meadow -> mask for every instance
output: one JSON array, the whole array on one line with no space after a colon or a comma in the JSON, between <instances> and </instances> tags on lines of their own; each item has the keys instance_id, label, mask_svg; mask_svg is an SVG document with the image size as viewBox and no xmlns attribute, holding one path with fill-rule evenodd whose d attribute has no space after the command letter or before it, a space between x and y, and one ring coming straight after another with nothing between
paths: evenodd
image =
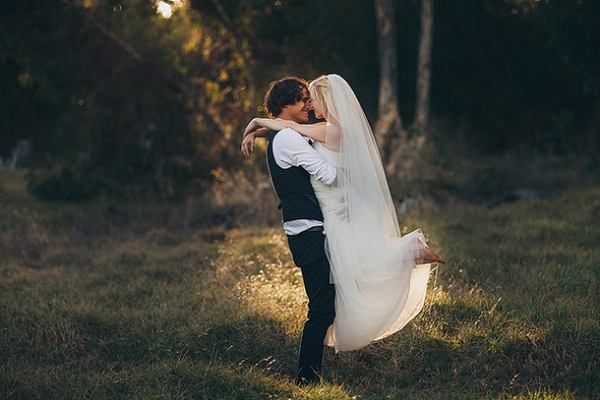
<instances>
[{"instance_id":1,"label":"meadow","mask_svg":"<svg viewBox=\"0 0 600 400\"><path fill-rule=\"evenodd\" d=\"M277 226L228 228L203 225L189 207L160 205L146 206L103 200L79 204L41 203L28 194L20 171L0 171L0 399L347 399L600 399L600 185L570 187L551 197L502 203L492 208L460 201L424 202L421 211L400 217L404 232L420 227L426 232L430 246L449 262L433 269L425 308L406 328L388 338L357 351L337 354L328 347L324 357L324 384L302 389L293 385L299 338L307 309L299 270L293 265L282 230Z\"/></svg>"}]
</instances>

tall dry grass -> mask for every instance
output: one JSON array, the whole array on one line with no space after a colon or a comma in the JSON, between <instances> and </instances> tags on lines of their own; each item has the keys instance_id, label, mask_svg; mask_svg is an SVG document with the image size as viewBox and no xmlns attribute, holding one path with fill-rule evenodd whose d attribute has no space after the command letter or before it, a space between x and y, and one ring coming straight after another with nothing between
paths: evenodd
<instances>
[{"instance_id":1,"label":"tall dry grass","mask_svg":"<svg viewBox=\"0 0 600 400\"><path fill-rule=\"evenodd\" d=\"M427 233L430 245L450 262L433 271L425 310L401 332L358 351L338 354L327 348L324 359L324 384L313 388L296 388L292 383L306 303L299 271L293 266L281 228L253 227L239 215L234 229L215 221L199 222L200 216L210 211L190 203L179 208L114 203L106 199L83 205L41 204L27 194L19 173L2 171L0 183L0 398L15 399L97 398L248 399L281 398L331 399L592 399L600 396L597 383L600 366L598 283L600 276L600 187L575 188L553 198L506 203L494 208L457 201L441 205L425 199L421 212L402 216L401 224L406 232L420 226ZM229 196L238 204L250 201L230 186Z\"/></svg>"}]
</instances>

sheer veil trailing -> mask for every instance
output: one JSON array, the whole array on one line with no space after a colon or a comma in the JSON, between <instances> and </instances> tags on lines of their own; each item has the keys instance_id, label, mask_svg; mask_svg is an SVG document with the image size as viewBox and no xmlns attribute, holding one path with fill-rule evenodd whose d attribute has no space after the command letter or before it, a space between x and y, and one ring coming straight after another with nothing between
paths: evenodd
<instances>
[{"instance_id":1,"label":"sheer veil trailing","mask_svg":"<svg viewBox=\"0 0 600 400\"><path fill-rule=\"evenodd\" d=\"M400 329L423 308L430 265L415 265L415 259L420 255L416 238L426 241L419 229L401 237L398 221L381 160L371 128L360 104L353 91L345 80L337 75L328 75L326 79L320 78L311 83L311 92L319 104L324 105L328 123L326 142L328 148L337 150L338 185L331 190L335 212L324 220L328 241L332 280L336 287L336 321L328 333L326 344L334 346L337 351L353 350L390 335Z\"/></svg>"},{"instance_id":2,"label":"sheer veil trailing","mask_svg":"<svg viewBox=\"0 0 600 400\"><path fill-rule=\"evenodd\" d=\"M401 236L395 210L376 143L368 121L358 100L353 91L345 80L337 75L328 75L327 106L328 119L331 123L327 133L327 142L334 146L339 142L339 166L342 170L340 186L346 196L348 210L355 219L363 216L368 218L361 218L368 226L357 226L355 221L354 226L362 231L367 228L379 233L379 237L391 238ZM367 204L371 215L367 216L364 209ZM334 128L339 125L339 132Z\"/></svg>"}]
</instances>

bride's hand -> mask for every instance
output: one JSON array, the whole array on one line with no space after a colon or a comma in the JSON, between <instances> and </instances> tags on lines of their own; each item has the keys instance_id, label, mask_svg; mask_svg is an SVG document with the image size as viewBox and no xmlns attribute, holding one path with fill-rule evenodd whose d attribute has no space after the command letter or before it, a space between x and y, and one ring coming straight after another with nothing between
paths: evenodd
<instances>
[{"instance_id":1,"label":"bride's hand","mask_svg":"<svg viewBox=\"0 0 600 400\"><path fill-rule=\"evenodd\" d=\"M242 141L241 146L241 150L245 157L245 158L249 158L251 151L252 153L254 149L255 139L255 135L254 133L250 133L246 135L245 135Z\"/></svg>"},{"instance_id":2,"label":"bride's hand","mask_svg":"<svg viewBox=\"0 0 600 400\"><path fill-rule=\"evenodd\" d=\"M250 122L246 127L244 131L243 137L246 138L251 132L256 130L259 126L257 124L257 118L255 118L250 121Z\"/></svg>"}]
</instances>

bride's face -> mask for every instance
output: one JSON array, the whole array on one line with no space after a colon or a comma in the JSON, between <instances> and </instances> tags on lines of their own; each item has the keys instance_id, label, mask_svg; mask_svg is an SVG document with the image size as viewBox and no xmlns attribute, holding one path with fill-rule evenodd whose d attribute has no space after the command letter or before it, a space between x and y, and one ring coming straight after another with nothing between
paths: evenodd
<instances>
[{"instance_id":1,"label":"bride's face","mask_svg":"<svg viewBox=\"0 0 600 400\"><path fill-rule=\"evenodd\" d=\"M313 110L317 119L325 119L325 117L323 114L321 106L318 102L315 96L312 99L312 104Z\"/></svg>"}]
</instances>

